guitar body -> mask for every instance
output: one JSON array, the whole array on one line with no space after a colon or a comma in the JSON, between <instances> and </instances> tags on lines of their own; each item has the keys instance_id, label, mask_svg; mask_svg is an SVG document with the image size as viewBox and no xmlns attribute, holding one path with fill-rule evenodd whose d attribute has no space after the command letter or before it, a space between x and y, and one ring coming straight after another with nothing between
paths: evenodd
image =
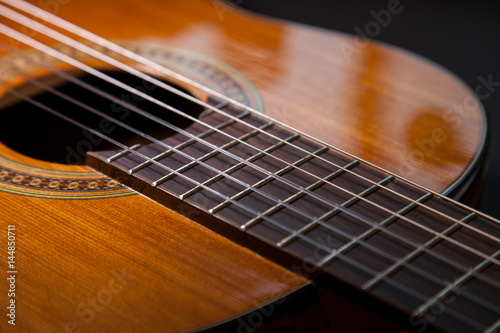
<instances>
[{"instance_id":1,"label":"guitar body","mask_svg":"<svg viewBox=\"0 0 500 333\"><path fill-rule=\"evenodd\" d=\"M486 137L485 116L473 93L455 77L441 68L405 51L350 36L269 19L238 10L221 2L204 0L178 1L70 1L55 0L32 2L67 20L107 39L114 40L153 60L167 64L223 93L230 94L262 112L353 154L438 192L461 198L480 175ZM16 243L16 326L9 325L4 315L0 322L1 332L176 332L214 327L234 320L241 333L262 327L261 319L272 317L286 300L316 293L307 277L284 268L192 221L188 210L182 214L170 210L84 165L68 165L41 160L18 151L6 139L0 142L0 223L2 235L7 232L8 225L15 225ZM306 324L307 330L347 329L349 313L359 314L356 297L339 304L340 296L332 300L320 295L290 318L268 330L292 330ZM47 72L33 62L17 61L29 77L43 77ZM1 76L4 87L19 87L27 81L22 76L10 73ZM2 308L7 303L8 282L2 278L0 286ZM35 59L40 53L21 46L21 53ZM363 328L375 332L382 321L374 320ZM77 159L78 149L66 150L68 162ZM2 66L17 59L3 51ZM301 319L300 314L317 314L319 319ZM2 237L0 252L7 254L7 241ZM7 104L8 91L1 88L3 104ZM204 99L203 91L191 90L194 96ZM56 44L51 39L35 36L48 44ZM2 35L0 41L9 44L9 39ZM107 67L102 64L89 62L96 67ZM256 310L245 319L237 319ZM345 316L345 323L336 320Z\"/></svg>"}]
</instances>

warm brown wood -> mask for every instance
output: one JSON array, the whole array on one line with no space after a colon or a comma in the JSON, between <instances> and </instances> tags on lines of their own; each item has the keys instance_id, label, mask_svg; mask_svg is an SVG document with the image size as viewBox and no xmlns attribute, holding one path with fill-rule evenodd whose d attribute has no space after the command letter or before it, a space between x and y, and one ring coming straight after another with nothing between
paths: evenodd
<instances>
[{"instance_id":1,"label":"warm brown wood","mask_svg":"<svg viewBox=\"0 0 500 333\"><path fill-rule=\"evenodd\" d=\"M363 48L349 36L285 23L276 23L250 14L237 11L218 2L197 0L188 2L159 2L155 1L96 4L86 1L73 1L67 5L59 5L57 14L103 37L163 41L211 56L228 64L244 74L255 84L264 99L266 113L386 168L413 179L425 186L440 191L448 189L464 175L464 165L472 168L485 140L485 116L480 105L474 105L473 93L448 71L401 50L373 43ZM344 55L343 49L355 50L351 58Z\"/></svg>"},{"instance_id":2,"label":"warm brown wood","mask_svg":"<svg viewBox=\"0 0 500 333\"><path fill-rule=\"evenodd\" d=\"M373 43L362 47L351 37L283 22L276 22L238 11L219 2L198 0L184 1L69 1L53 1L49 9L58 15L103 37L167 43L207 55L227 64L248 78L262 95L266 113L352 153L437 191L448 192L472 174L480 160L485 137L485 116L480 105L475 105L472 92L448 72L413 55L394 48ZM0 217L2 233L6 232L8 224L16 224L18 276L17 312L16 323L21 331L43 331L77 332L69 323L74 322L84 331L127 329L131 331L179 331L212 324L236 316L308 284L306 280L219 236L139 195L93 200L60 200L22 196L2 191L0 195ZM19 155L0 143L0 167L41 178L100 179L104 178L85 167L65 166L35 160ZM78 310L79 305L97 296L108 302L89 324ZM135 278L108 300L105 292L114 276L112 272L123 270ZM6 299L7 284L3 279L0 288L0 300ZM73 175L54 175L46 170L80 172ZM346 57L342 49L357 50L351 57ZM38 33L35 37L48 44L52 42ZM1 241L0 251L6 254L6 241ZM3 318L0 327L12 329ZM12 182L4 188L17 188ZM9 42L1 35L0 42Z\"/></svg>"},{"instance_id":3,"label":"warm brown wood","mask_svg":"<svg viewBox=\"0 0 500 333\"><path fill-rule=\"evenodd\" d=\"M131 187L147 197L175 210L189 213L191 219L277 262L284 267L299 267L305 262L315 266L306 276L317 281L329 277L337 283L342 281L357 289L404 310L408 316L429 298L440 293L450 281L460 280L465 290L476 277L467 273L470 267L482 266L484 258L469 254L457 245L422 230L422 226L472 245L487 256L500 257L496 242L487 236L500 237L500 227L497 221L480 216L471 210L456 205L387 173L381 172L299 136L276 125L267 126L266 133L286 138L295 137L293 144L306 148L309 154L285 145L277 145L266 136L250 130L244 124L234 123L223 127L223 132L238 137L244 133L248 142L264 151L272 151L272 156L252 157L257 165L311 191L307 194L276 179L270 182L266 175L249 168L206 146L200 145L178 134L162 140L163 147L153 143L137 148L135 152L148 156L156 156L182 143L182 152L191 156L202 156L199 163L179 162L179 153L170 153L157 161L164 167L150 165L131 175L127 172L145 160L134 153L122 154L113 162L107 162L117 151L90 152L87 157L87 164ZM486 312L476 306L464 310L459 304L472 302L470 293L464 294L462 299L447 306L476 321L471 326L489 325L497 320L498 314ZM212 125L226 123L228 114L241 114L241 109L226 107L219 113L204 114L199 120ZM223 196L234 198L229 202L205 188L198 187L171 170L205 183L209 179L210 185ZM490 300L500 297L496 287L483 281L476 287L482 295L491 295ZM448 325L440 315L434 322L451 330L469 332L472 328L455 320L456 326ZM315 150L320 157L341 165L350 165L351 174L311 156ZM253 160L240 143L228 151L242 158ZM224 136L208 136L211 143L219 147L227 147ZM288 161L302 169L296 170L276 166L277 158ZM247 115L243 121L261 126L267 123L256 116ZM205 131L200 124L193 124L185 129L194 136ZM458 221L486 232L482 235L459 225ZM380 232L367 221L353 216L360 216L383 227L384 232ZM418 287L416 297L400 286ZM494 276L495 267L485 268L480 273ZM447 260L435 258L435 251L442 253L444 248ZM255 184L252 191L247 191L238 181L248 184ZM209 166L219 166L218 173L209 170ZM159 178L164 182L157 186L150 185ZM425 206L418 207L410 199L417 200ZM379 186L374 185L359 177L367 177ZM406 220L396 218L395 212L399 212ZM314 177L300 170L308 170L318 177ZM429 206L443 214L429 211ZM417 249L419 244L426 244L424 249ZM293 235L288 229L301 231ZM318 201L317 195L329 202ZM353 197L359 193L363 200ZM352 236L358 236L357 240L351 241ZM224 169L226 177L219 174Z\"/></svg>"}]
</instances>

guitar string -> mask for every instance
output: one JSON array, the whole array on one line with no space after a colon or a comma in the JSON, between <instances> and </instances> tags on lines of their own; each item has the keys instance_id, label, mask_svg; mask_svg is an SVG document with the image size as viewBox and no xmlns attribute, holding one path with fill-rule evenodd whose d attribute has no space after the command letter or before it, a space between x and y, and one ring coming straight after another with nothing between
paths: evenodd
<instances>
[{"instance_id":1,"label":"guitar string","mask_svg":"<svg viewBox=\"0 0 500 333\"><path fill-rule=\"evenodd\" d=\"M398 217L399 218L419 227L424 230L467 250L472 253L484 258L484 259L492 262L492 263L500 266L500 261L485 254L480 251L469 246L459 242L432 229L424 226L419 223L397 213L393 212L382 206L378 205L367 199L359 196L351 192L347 192L356 197L360 200L367 202ZM430 210L434 210L443 216L451 220L455 220L457 224L459 224L464 227L493 240L500 243L499 239L483 231L444 214L431 208L427 206L423 206L420 202L414 200L412 201ZM320 198L314 193L310 191L297 188L300 191L306 192L311 196L330 205L334 206L335 204L331 202L326 202L324 198ZM171 110L194 121L200 122L197 118L190 117L178 110L174 110L171 108L168 109ZM278 176L274 175L269 175L285 183L288 183L288 185L298 187L294 184L289 182ZM380 187L380 185L366 178L362 177L366 180L383 189L389 191L394 191L386 187ZM145 95L140 92L136 91L131 91L137 89L128 90L136 94L148 99L149 96ZM69 45L75 47L72 45L68 44L68 42L64 42L61 37L65 38L69 38L65 36L60 36L58 39L52 35L50 36ZM287 163L291 166L306 173L308 172L289 164L291 163L281 160L282 162ZM18 13L11 13L10 18L14 20L17 14ZM160 105L168 108L168 106L163 103L156 103ZM226 135L228 134L216 129L214 129L222 134ZM256 129L261 131L261 132L269 134L261 129L255 127ZM312 176L317 178L320 180L322 179L313 174L309 174ZM237 140L244 144L248 144L247 143L232 137ZM265 152L264 153L271 157L276 158L275 157ZM265 173L268 170L262 170L258 170ZM393 192L400 196L402 195L397 192ZM39 24L33 21L33 24L39 25ZM230 155L226 152L221 152L227 155ZM354 175L360 177L358 174L354 173ZM54 31L55 34L59 35L60 34ZM234 118L240 122L242 120ZM218 110L216 111L220 113L222 111ZM305 151L309 154L312 152ZM346 191L346 189L341 188L342 190ZM254 168L258 169L254 164ZM347 171L352 173L352 171L348 170ZM28 18L23 17L24 20ZM247 122L243 124L248 125ZM284 143L289 144L288 141ZM6 15L3 12L2 15ZM230 157L234 158L234 156L230 156ZM44 27L38 27L41 28L46 28ZM327 182L332 185L334 184ZM196 99L196 101L200 101ZM71 41L75 42L74 40ZM212 106L209 107L213 108Z\"/></svg>"},{"instance_id":2,"label":"guitar string","mask_svg":"<svg viewBox=\"0 0 500 333\"><path fill-rule=\"evenodd\" d=\"M35 6L24 2L16 2L16 0L0 0L20 10L38 17L40 12L47 16L42 19L67 31L71 32L97 44L109 49L168 76L179 80L230 103L274 122L306 137L314 141L325 145L343 154L359 160L368 165L378 170L389 174L432 194L469 212L473 212L482 217L490 220L500 225L500 221L434 191L428 189L414 182L389 171L330 144L292 127L278 120L272 118L228 97L179 74L135 53L75 25ZM471 228L459 220L445 214L421 202L414 201L414 204L425 208L433 212L449 219L467 228ZM387 188L385 190L409 200L411 199L391 189ZM192 97L180 91L176 92L185 98ZM358 177L360 176L348 169L344 169L344 171ZM317 158L333 165L331 161L325 159L320 156ZM378 185L369 179L365 179L374 185ZM285 144L295 146L291 143L285 142ZM209 104L204 107L213 108ZM234 119L237 122L242 120ZM335 165L337 167L342 168L341 166ZM211 111L220 111L216 109ZM162 86L162 88L167 89L166 87Z\"/></svg>"},{"instance_id":3,"label":"guitar string","mask_svg":"<svg viewBox=\"0 0 500 333\"><path fill-rule=\"evenodd\" d=\"M370 225L373 225L373 223L370 223ZM220 172L220 170L216 170L219 172ZM364 223L367 223L365 220ZM308 218L312 218L310 217L308 216ZM352 216L355 217L357 216ZM300 213L302 213L301 211ZM383 228L382 230L384 230ZM359 219L359 218L358 217L358 219Z\"/></svg>"},{"instance_id":4,"label":"guitar string","mask_svg":"<svg viewBox=\"0 0 500 333\"><path fill-rule=\"evenodd\" d=\"M29 97L10 88L6 87L4 89L10 93L69 122L93 134L98 136L124 150L128 150L130 153L145 159L148 157L126 146L104 134L94 130L84 125L73 119L63 115L57 111L41 103L36 101ZM381 278L387 283L422 301L426 301L428 298L417 291L403 285L389 277ZM209 188L185 175L177 172L173 169L165 165L155 162L158 166L175 173L196 185L201 186L215 194L227 200L232 200L221 193ZM484 325L475 321L452 309L447 309L448 313L457 319L481 330ZM354 260L343 255L339 255L339 259L343 260L370 275L377 276L377 272L362 264ZM498 308L484 300L478 299L474 296L470 295L469 299L487 308L493 312L498 312ZM309 243L325 250L331 250L323 245L314 241L309 239ZM233 203L253 214L258 213L238 202ZM66 96L77 103L76 105L82 106L84 103L78 101L68 96ZM441 284L444 282L434 276L434 280ZM289 232L285 226L279 226ZM378 252L385 253L383 250L378 249ZM49 87L52 93L57 92ZM39 86L45 86L41 82ZM58 95L64 95L59 92ZM30 79L33 83L35 80ZM464 296L467 294L464 291Z\"/></svg>"},{"instance_id":5,"label":"guitar string","mask_svg":"<svg viewBox=\"0 0 500 333\"><path fill-rule=\"evenodd\" d=\"M91 91L103 97L104 97L113 102L121 105L130 109L135 109L141 112L145 112L144 110L111 95L103 91L92 85L81 80L56 69L47 66L43 66L47 69L53 73L67 80L76 84L89 91ZM47 89L46 90L50 89L54 93L58 93L58 92L45 85L41 88ZM326 227L331 227L325 223L321 220L317 221ZM34 80L23 75L25 79L31 82ZM345 237L347 238L352 237L350 238L352 241L354 235L350 235L349 237ZM500 288L500 284L496 286Z\"/></svg>"},{"instance_id":6,"label":"guitar string","mask_svg":"<svg viewBox=\"0 0 500 333\"><path fill-rule=\"evenodd\" d=\"M330 203L325 201L325 202L342 211L358 219L358 220L362 220L362 217L355 215L350 211L343 208ZM389 210L385 209L385 207L379 207L383 209L384 209L392 214L410 222L411 223L416 225L422 228L422 226L416 222L412 221L405 216L395 213ZM480 255L481 251L475 251L475 255L476 254L491 262L497 261L497 259L492 257L485 254ZM286 207L302 215L304 215L304 213L295 209L295 207L288 205L286 205ZM437 237L444 239L445 239L441 233L435 232L435 231L431 229ZM461 243L457 241L452 242L457 244L455 245L461 246L467 249L466 246ZM189 133L185 132L182 133L186 135L191 137L193 136ZM218 150L220 151L221 149L212 145L213 149ZM163 122L164 126L171 127L171 125ZM173 129L178 132L182 132L182 130L178 129ZM254 191L256 192L260 192L254 188L250 189ZM193 137L195 139L199 140L199 138ZM247 186L247 184L242 184L243 186ZM192 156L185 155L189 158ZM428 227L427 230L432 233L429 229ZM469 252L471 252L470 247L467 248L469 248ZM35 45L31 45L35 47L37 46ZM222 152L226 152L223 149ZM218 169L216 172L220 172ZM274 176L276 175L272 174L270 175ZM279 198L277 202L279 203ZM245 162L249 163L248 162L243 160ZM73 60L75 59L71 59L69 60ZM366 223L365 221L362 222ZM474 249L471 250L474 251ZM60 59L63 60L65 59Z\"/></svg>"},{"instance_id":7,"label":"guitar string","mask_svg":"<svg viewBox=\"0 0 500 333\"><path fill-rule=\"evenodd\" d=\"M59 76L77 84L88 90L98 93L112 101L117 102L117 100L113 100L109 95L104 92L96 91L96 88L78 79L74 78L69 75L62 72L54 68L51 68L47 66L43 66L48 70ZM42 83L23 75L19 69L18 72L24 79L37 85L44 90L49 91L54 94L84 108L89 109L89 106L83 104L83 105L79 102L68 96L56 91L52 88ZM392 260L398 261L396 258L384 252L379 249L374 248L368 244L360 244ZM339 230L335 228L329 228L333 231L340 234L346 238L351 238L352 240L353 235L346 234ZM411 267L411 265L404 263L406 267L417 272L419 271L418 268ZM429 279L429 275L426 276L427 273L420 271L421 275L424 274L423 276ZM127 103L122 102L122 105L129 108L133 105L127 105ZM436 282L442 283L442 281L437 281L435 277L430 278L430 279ZM20 55L18 56L26 58L26 55ZM118 123L112 119L116 123L120 126L123 124ZM322 223L324 226L329 227L328 225ZM476 301L482 301L481 299ZM496 311L493 308L492 311ZM6 44L0 43L4 45ZM495 306L491 305L493 307Z\"/></svg>"},{"instance_id":8,"label":"guitar string","mask_svg":"<svg viewBox=\"0 0 500 333\"><path fill-rule=\"evenodd\" d=\"M105 92L88 83L84 82L81 80L56 69L52 67L44 66L43 67L62 78L74 83L89 91L93 92L113 102L121 105L130 109L135 109L141 112L147 112L135 106ZM61 93L46 85L38 81L28 77L19 70L17 70L18 74L24 78L25 80L33 83L37 85L41 88L67 100L71 98L74 104L81 103L66 95ZM161 145L165 145L161 141L155 140L151 142ZM82 107L87 109L91 106L79 104ZM121 123L116 122L114 118L112 122L114 122L121 126ZM142 136L143 133L138 133L135 128L134 131ZM350 235L352 241L353 235ZM496 286L500 288L500 284ZM311 216L306 216L311 219ZM323 223L323 220L318 222ZM91 110L88 111L92 112Z\"/></svg>"},{"instance_id":9,"label":"guitar string","mask_svg":"<svg viewBox=\"0 0 500 333\"><path fill-rule=\"evenodd\" d=\"M53 73L69 81L79 85L87 90L91 91L114 102L120 102L120 105L130 108L134 106L117 98L113 99L111 95L77 78L75 78L56 69L44 66ZM69 101L86 109L91 108L87 105L81 104L69 96L61 93L44 84L19 73L28 81L35 83L41 88ZM416 267L412 267L411 264L405 262L401 264L411 270L445 287L448 285L438 278ZM487 301L478 298L464 291L464 296L489 309L493 312L500 314L500 309ZM399 259L382 250L364 242L359 244L397 263ZM346 233L339 229L324 223L323 221L319 221L320 224L348 239L353 239L354 235ZM500 283L496 285L500 290ZM154 143L160 144L156 139ZM115 121L116 124L121 125Z\"/></svg>"},{"instance_id":10,"label":"guitar string","mask_svg":"<svg viewBox=\"0 0 500 333\"><path fill-rule=\"evenodd\" d=\"M421 207L448 219L462 226L497 242L500 243L500 239L497 238L483 231L461 221L423 203L414 200L392 189L384 187L383 189L400 197L413 202ZM237 119L226 114L201 101L178 90L169 86L168 90L199 104L204 107L208 107L215 111L231 118L243 124L275 139L283 141L283 140L269 133L250 124L244 122L240 119ZM343 168L345 172L347 172L372 184L373 185L378 185L377 182L362 176L348 169L346 169L320 156L316 158L336 167ZM51 37L68 45L74 47L74 43L80 44L84 47L89 48L73 40L54 31L52 32L66 39L66 43L59 38L52 36ZM123 70L129 70L129 73L136 76L138 71L122 63L126 68L119 67ZM322 180L318 176L308 172L296 166L290 165L292 167L320 180ZM9 9L5 8L9 14L11 19L19 18L18 14ZM284 142L284 143L304 152L311 154L310 152L289 142ZM157 80L146 75L151 81L148 81L156 84L160 83L162 88L166 88L164 83L157 81ZM33 21L31 23L36 25L42 30L47 28ZM96 51L91 49L92 54L88 53L88 51L83 51L82 49L78 48L80 50L94 56ZM216 130L220 133L237 140L237 139L219 130ZM408 181L407 180L399 176L392 174L394 176L398 177L399 180ZM108 58L108 64L109 60L116 61L115 59L111 59L103 54L99 54L102 56ZM277 158L266 152L263 153L275 159ZM355 156L353 157L365 163L367 162ZM181 112L175 112L183 116L187 116ZM361 198L357 198L364 201L369 202L367 199ZM443 198L440 194L432 193L437 196ZM30 20L23 16L22 19ZM199 121L198 119L194 118L193 121ZM287 163L286 161L280 160L282 162ZM443 197L449 202L448 198ZM139 74L145 75L143 72ZM483 216L479 212L478 215ZM111 64L116 66L116 63ZM239 141L244 144L249 144ZM67 43L69 39L71 42ZM466 208L470 211L472 209ZM101 58L98 59L105 61ZM382 171L386 172L388 171L384 170ZM424 189L430 192L428 189ZM140 77L144 79L141 75Z\"/></svg>"}]
</instances>

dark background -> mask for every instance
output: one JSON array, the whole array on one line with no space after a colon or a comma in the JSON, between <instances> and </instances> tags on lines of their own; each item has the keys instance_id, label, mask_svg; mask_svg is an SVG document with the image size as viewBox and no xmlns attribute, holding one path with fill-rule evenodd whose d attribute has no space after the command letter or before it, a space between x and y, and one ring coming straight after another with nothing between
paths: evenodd
<instances>
[{"instance_id":1,"label":"dark background","mask_svg":"<svg viewBox=\"0 0 500 333\"><path fill-rule=\"evenodd\" d=\"M478 76L486 78L491 74L493 81L500 82L500 1L494 0L485 1L463 0L449 1L437 0L431 1L401 0L400 4L404 9L400 14L392 16L391 21L375 39L399 46L428 58L452 71L473 88L479 85ZM356 26L364 30L365 25L373 20L372 9L376 12L387 8L388 0L359 0L345 1L323 0L231 0L230 2L255 12L353 34ZM489 153L489 166L480 210L500 219L500 87L497 87L490 97L484 100L483 104L488 115L490 140Z\"/></svg>"}]
</instances>

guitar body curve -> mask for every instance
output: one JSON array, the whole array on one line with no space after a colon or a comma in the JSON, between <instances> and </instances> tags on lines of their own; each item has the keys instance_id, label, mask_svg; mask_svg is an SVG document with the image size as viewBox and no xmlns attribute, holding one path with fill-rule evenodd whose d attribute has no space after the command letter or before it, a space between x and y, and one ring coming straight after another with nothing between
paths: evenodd
<instances>
[{"instance_id":1,"label":"guitar body curve","mask_svg":"<svg viewBox=\"0 0 500 333\"><path fill-rule=\"evenodd\" d=\"M219 1L106 1L54 1L49 9L59 16L105 38L118 41L157 60L164 55L171 66L181 57L189 64L180 71L209 83L222 92L240 94L248 104L262 112L375 164L438 192L462 196L481 170L486 138L485 115L473 92L444 69L399 49L331 32L264 18L238 10ZM0 224L3 230L14 224L17 236L18 294L16 298L16 326L25 332L147 331L177 332L214 327L281 300L310 284L307 278L282 267L190 220L188 211L180 214L157 204L88 167L47 162L23 155L0 142ZM2 82L5 86L19 86L25 79L13 75ZM41 77L45 72L35 67L26 68L26 75ZM14 60L6 52L1 60L5 63ZM0 285L0 290L9 290L5 279ZM7 253L6 242L1 242L0 249ZM192 94L203 99L203 94L193 90ZM11 328L3 319L0 328ZM36 36L42 41L53 45L51 40ZM22 52L34 55L27 47ZM10 42L2 35L0 42Z\"/></svg>"}]
</instances>

